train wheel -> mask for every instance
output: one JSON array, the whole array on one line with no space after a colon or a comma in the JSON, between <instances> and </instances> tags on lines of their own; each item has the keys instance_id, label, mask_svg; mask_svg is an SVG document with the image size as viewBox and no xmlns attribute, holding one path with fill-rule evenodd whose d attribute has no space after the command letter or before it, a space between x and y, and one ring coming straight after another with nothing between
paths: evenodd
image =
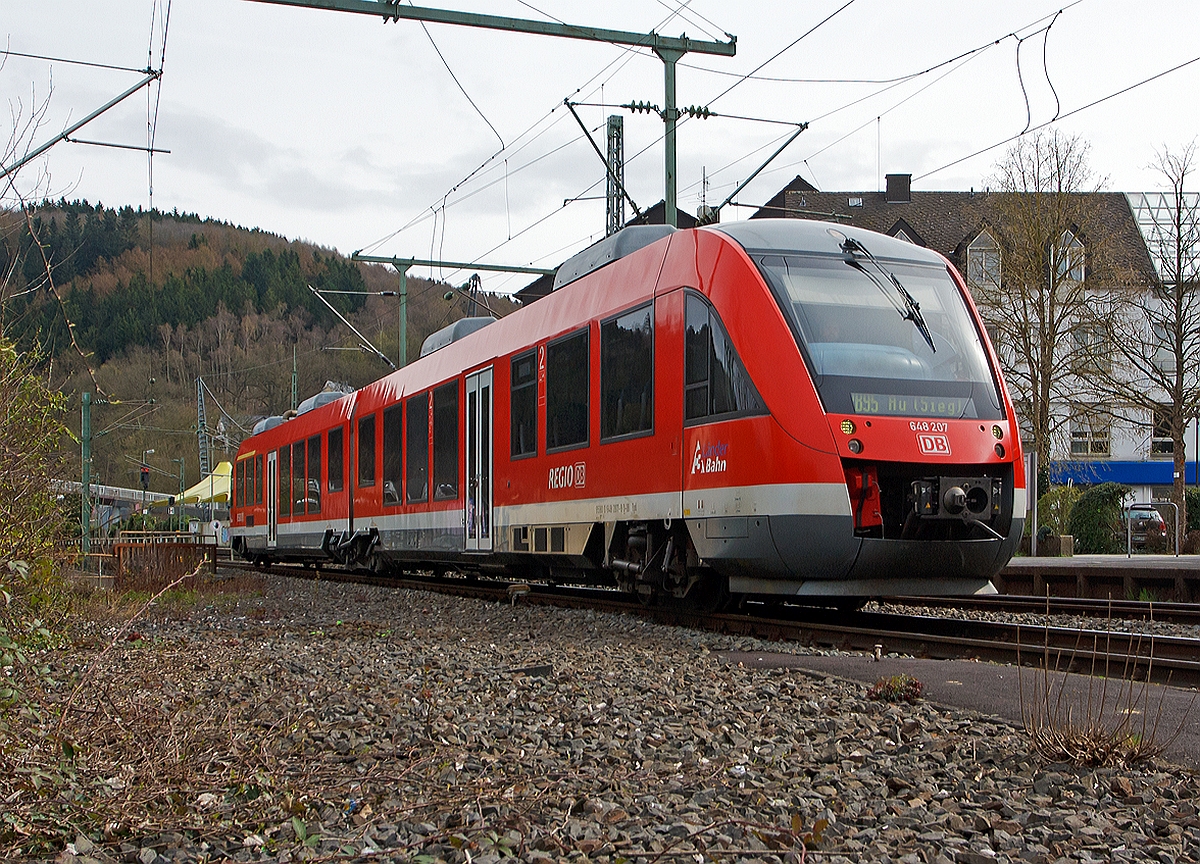
<instances>
[{"instance_id":1,"label":"train wheel","mask_svg":"<svg viewBox=\"0 0 1200 864\"><path fill-rule=\"evenodd\" d=\"M684 603L687 608L706 613L715 613L723 611L731 605L731 597L728 587L728 580L725 576L706 570L697 582L693 585L684 599Z\"/></svg>"}]
</instances>

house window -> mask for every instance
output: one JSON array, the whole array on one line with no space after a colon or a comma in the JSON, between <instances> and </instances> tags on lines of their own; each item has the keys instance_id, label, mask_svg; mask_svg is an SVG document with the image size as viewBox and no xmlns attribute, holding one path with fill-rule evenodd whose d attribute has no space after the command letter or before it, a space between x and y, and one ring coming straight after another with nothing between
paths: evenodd
<instances>
[{"instance_id":1,"label":"house window","mask_svg":"<svg viewBox=\"0 0 1200 864\"><path fill-rule=\"evenodd\" d=\"M1054 251L1056 273L1060 281L1083 282L1085 274L1085 253L1083 244L1073 232L1067 230L1061 235L1059 243Z\"/></svg>"},{"instance_id":2,"label":"house window","mask_svg":"<svg viewBox=\"0 0 1200 864\"><path fill-rule=\"evenodd\" d=\"M511 359L511 454L513 458L537 454L537 386L536 349Z\"/></svg>"},{"instance_id":3,"label":"house window","mask_svg":"<svg viewBox=\"0 0 1200 864\"><path fill-rule=\"evenodd\" d=\"M1173 456L1174 450L1174 443L1171 432L1170 418L1166 410L1154 409L1152 417L1153 421L1153 431L1150 449L1151 456Z\"/></svg>"},{"instance_id":4,"label":"house window","mask_svg":"<svg viewBox=\"0 0 1200 864\"><path fill-rule=\"evenodd\" d=\"M1079 411L1072 415L1070 423L1071 445L1071 456L1077 458L1086 458L1107 457L1111 454L1110 435L1111 421L1106 417L1094 416Z\"/></svg>"},{"instance_id":5,"label":"house window","mask_svg":"<svg viewBox=\"0 0 1200 864\"><path fill-rule=\"evenodd\" d=\"M914 242L907 234L903 229L898 229L893 235L895 238L911 244L915 245Z\"/></svg>"},{"instance_id":6,"label":"house window","mask_svg":"<svg viewBox=\"0 0 1200 864\"><path fill-rule=\"evenodd\" d=\"M692 421L727 415L764 412L765 407L726 333L717 314L700 295L688 292L686 307L685 362L685 420Z\"/></svg>"},{"instance_id":7,"label":"house window","mask_svg":"<svg viewBox=\"0 0 1200 864\"><path fill-rule=\"evenodd\" d=\"M653 427L653 323L652 306L646 305L601 324L600 330L601 348L600 368L601 374L601 440L651 431Z\"/></svg>"},{"instance_id":8,"label":"house window","mask_svg":"<svg viewBox=\"0 0 1200 864\"><path fill-rule=\"evenodd\" d=\"M1105 326L1097 324L1079 324L1072 328L1073 356L1073 367L1076 372L1107 373L1112 369L1111 346L1108 332Z\"/></svg>"},{"instance_id":9,"label":"house window","mask_svg":"<svg viewBox=\"0 0 1200 864\"><path fill-rule=\"evenodd\" d=\"M1174 374L1176 368L1174 348L1174 339L1167 326L1161 322L1152 322L1152 328L1154 339L1153 363L1158 370L1167 374Z\"/></svg>"},{"instance_id":10,"label":"house window","mask_svg":"<svg viewBox=\"0 0 1200 864\"><path fill-rule=\"evenodd\" d=\"M985 230L976 237L967 248L967 279L969 287L973 290L987 291L999 289L1001 282L1001 251L998 244L990 233Z\"/></svg>"},{"instance_id":11,"label":"house window","mask_svg":"<svg viewBox=\"0 0 1200 864\"><path fill-rule=\"evenodd\" d=\"M549 345L547 349L546 391L547 440L546 445L548 451L588 445L589 381L590 383L588 330L583 330Z\"/></svg>"}]
</instances>

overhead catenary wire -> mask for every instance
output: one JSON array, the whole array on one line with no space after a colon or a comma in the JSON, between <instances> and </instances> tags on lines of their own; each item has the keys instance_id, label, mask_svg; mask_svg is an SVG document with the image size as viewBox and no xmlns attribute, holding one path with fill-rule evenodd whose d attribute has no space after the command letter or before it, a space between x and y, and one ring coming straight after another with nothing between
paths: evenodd
<instances>
[{"instance_id":1,"label":"overhead catenary wire","mask_svg":"<svg viewBox=\"0 0 1200 864\"><path fill-rule=\"evenodd\" d=\"M914 181L923 179L997 148L1017 140L1025 135L1047 127L1060 120L1066 119L1189 66L1200 61L1200 56L1197 56L1086 104L1065 113L1059 114L1053 119L1033 126L1019 134L1013 135L950 162L940 167L914 177Z\"/></svg>"},{"instance_id":2,"label":"overhead catenary wire","mask_svg":"<svg viewBox=\"0 0 1200 864\"><path fill-rule=\"evenodd\" d=\"M530 143L565 119L565 115L559 110L563 107L557 100L552 107L531 124L506 147L489 157L450 188L442 197L443 203L456 203L447 201L459 188L495 162L500 155L530 134L541 125L551 119L548 126L531 139ZM634 46L618 45L622 53L604 66L565 98L577 95L611 70L607 81L635 57L645 55ZM393 238L428 219L433 205L429 205L398 229L364 246L364 251L375 250ZM561 23L565 23L524 0L519 0L522 4L549 19ZM673 13L662 20L654 29L660 28L671 21L677 15ZM590 92L603 86L603 81ZM566 146L578 139L573 139ZM558 147L553 152L564 148Z\"/></svg>"},{"instance_id":3,"label":"overhead catenary wire","mask_svg":"<svg viewBox=\"0 0 1200 864\"><path fill-rule=\"evenodd\" d=\"M743 81L752 79L760 71L773 61L784 53L789 50L801 40L823 25L833 17L840 13L852 5L853 0L848 0L848 2L843 4L830 15L815 25L799 37L755 67L750 73L744 73L738 77L738 81L731 86L724 89L716 98L720 98L729 92ZM912 80L912 77L918 77L923 74L929 74L929 72L944 68L949 65L957 68L956 64L968 58L974 53L978 53L1001 42L1005 37L991 40L985 45L973 49L967 52L961 52L950 58L928 66L919 73L903 76L901 80ZM456 195L452 193L445 196L442 203L442 207L447 209L453 207L458 204L494 185L495 181L482 183L469 190L462 190L466 193L462 195ZM506 242L516 239L538 225L543 223L549 218L556 214L561 212L562 207L557 207L552 210L528 225L524 228L515 232L508 230L509 237L504 241L496 245L488 253L484 253L478 257L482 258L484 255L489 254L504 246ZM552 154L550 153L540 155L528 163L511 167L508 172L510 179L520 173L524 168L536 163ZM654 141L640 149L633 156L626 159L626 164L630 164L641 156L647 151L657 145L661 142L661 135ZM432 208L425 211L424 215L419 215L410 221L410 225L418 223L434 216L434 212ZM536 129L540 129L536 136L539 137L556 124L552 123L547 127L541 127L536 123L531 126L529 131ZM626 46L625 51L626 56L639 53L644 55L649 53L649 52ZM1039 18L1035 23L1039 23L1048 19L1053 19L1055 15L1061 13L1062 9L1059 12ZM395 236L410 226L406 225L396 231L391 233L387 239ZM827 112L824 116L830 116L850 106L842 106L842 108ZM892 111L909 99L914 97L910 96L895 106L891 106L887 111ZM554 112L552 111L544 115L539 122L543 123ZM813 153L802 163L808 165L810 173L814 173L807 160L812 158ZM595 183L588 185L582 194L586 194L586 192L595 187ZM878 122L875 118L883 116L882 112L872 117L873 122ZM1067 4L1063 9L1067 9L1081 1L1076 0L1076 3ZM443 243L445 238L445 229L444 222L442 226L443 238ZM537 9L532 4L526 3L522 3L530 8ZM524 142L519 142L518 147L529 146ZM1024 28L1020 28L1018 32L1022 32L1032 25L1028 25ZM511 159L511 153L518 148L513 146L509 151ZM880 94L876 93L862 98L870 98ZM604 73L602 72L593 77L592 81ZM446 210L442 208L441 212L444 218ZM556 152L563 147L559 147L551 152ZM584 88L581 87L576 90L577 93ZM755 148L755 152L764 148ZM464 178L464 182L471 178ZM611 64L605 68L611 68ZM855 103L862 100L854 100ZM1027 36L1033 34L1024 34ZM892 79L883 79L891 81Z\"/></svg>"},{"instance_id":4,"label":"overhead catenary wire","mask_svg":"<svg viewBox=\"0 0 1200 864\"><path fill-rule=\"evenodd\" d=\"M1060 14L1083 1L1076 0L1053 13L1047 14L998 38L992 39L970 50L959 54L949 60L930 67L930 72L952 63L952 68L927 85L864 122L801 160L785 163L764 173L770 175L803 163L815 180L815 173L809 164L810 160L839 144L873 123L878 123L881 118L950 74L1008 39L1021 39L1045 31L1045 26L1031 31L1049 19L1052 25ZM811 122L816 123L885 93L912 79L903 79L816 116Z\"/></svg>"},{"instance_id":5,"label":"overhead catenary wire","mask_svg":"<svg viewBox=\"0 0 1200 864\"><path fill-rule=\"evenodd\" d=\"M145 74L148 70L116 65L67 58L14 51L7 49L0 49L0 55L40 60L55 63L60 63L116 71Z\"/></svg>"}]
</instances>

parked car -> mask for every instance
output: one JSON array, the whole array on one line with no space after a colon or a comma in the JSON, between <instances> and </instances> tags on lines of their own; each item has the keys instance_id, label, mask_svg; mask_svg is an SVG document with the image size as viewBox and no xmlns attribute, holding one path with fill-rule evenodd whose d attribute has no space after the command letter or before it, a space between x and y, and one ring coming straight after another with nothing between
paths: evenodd
<instances>
[{"instance_id":1,"label":"parked car","mask_svg":"<svg viewBox=\"0 0 1200 864\"><path fill-rule=\"evenodd\" d=\"M1122 523L1123 540L1127 530L1131 532L1132 546L1136 549L1142 549L1166 538L1166 524L1164 519L1157 509L1151 504L1134 504L1123 508L1123 519L1129 523L1129 530Z\"/></svg>"}]
</instances>

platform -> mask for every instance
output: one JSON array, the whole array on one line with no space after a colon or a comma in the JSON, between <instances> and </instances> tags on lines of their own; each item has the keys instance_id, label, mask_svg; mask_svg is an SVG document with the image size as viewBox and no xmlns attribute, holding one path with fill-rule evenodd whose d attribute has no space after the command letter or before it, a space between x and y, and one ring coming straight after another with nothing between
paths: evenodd
<instances>
[{"instance_id":1,"label":"platform","mask_svg":"<svg viewBox=\"0 0 1200 864\"><path fill-rule=\"evenodd\" d=\"M1014 557L993 581L998 591L1003 593L1044 596L1084 597L1189 602L1200 598L1200 555L1121 554L1117 555L1077 555L1069 557Z\"/></svg>"}]
</instances>

